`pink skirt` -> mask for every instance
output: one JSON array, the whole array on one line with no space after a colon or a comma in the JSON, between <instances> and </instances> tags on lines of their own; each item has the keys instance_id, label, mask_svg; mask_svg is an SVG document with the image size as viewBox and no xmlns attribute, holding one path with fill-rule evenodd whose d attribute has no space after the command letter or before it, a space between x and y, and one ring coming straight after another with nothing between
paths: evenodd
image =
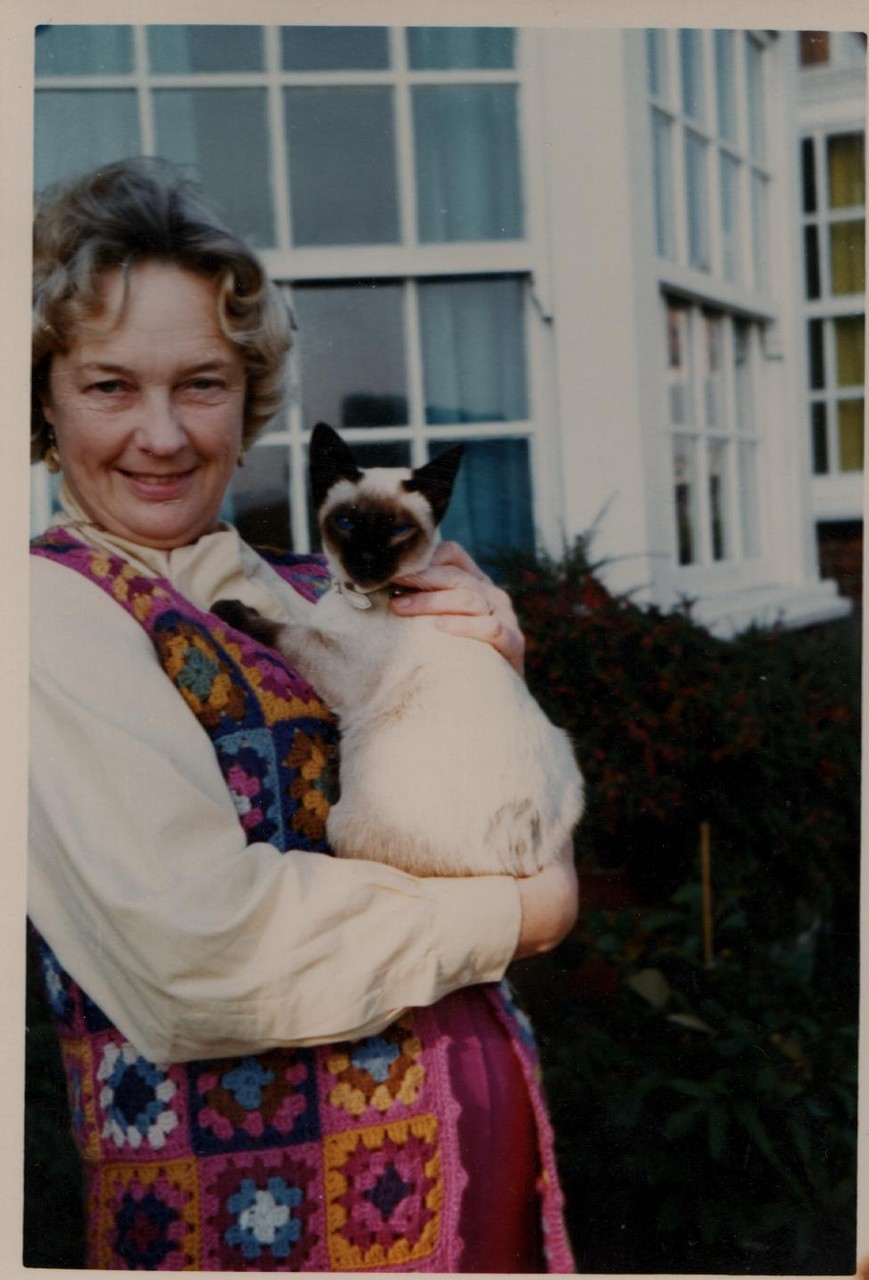
<instances>
[{"instance_id":1,"label":"pink skirt","mask_svg":"<svg viewBox=\"0 0 869 1280\"><path fill-rule=\"evenodd\" d=\"M464 1243L460 1272L542 1273L547 1270L541 1245L540 1206L536 1189L539 1167L535 1120L522 1071L508 1037L487 999L471 988L445 997L434 1008L439 1024L451 1040L449 1063L453 1095L460 1102L459 1139L462 1161L469 1178L462 1201L460 1234Z\"/></svg>"}]
</instances>

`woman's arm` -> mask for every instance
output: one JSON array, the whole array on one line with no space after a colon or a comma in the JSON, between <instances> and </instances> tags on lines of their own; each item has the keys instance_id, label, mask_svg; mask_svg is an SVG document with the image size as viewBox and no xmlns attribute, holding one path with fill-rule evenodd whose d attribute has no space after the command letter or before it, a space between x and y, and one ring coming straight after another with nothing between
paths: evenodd
<instances>
[{"instance_id":1,"label":"woman's arm","mask_svg":"<svg viewBox=\"0 0 869 1280\"><path fill-rule=\"evenodd\" d=\"M247 846L209 739L162 671L146 632L98 588L64 567L36 558L32 586L31 809L30 911L33 921L70 972L141 1051L158 1062L258 1051L279 1044L318 1043L370 1034L389 1024L405 1007L430 1004L452 989L501 978L521 938L522 904L529 891L507 877L418 879L376 863L347 861L260 844Z\"/></svg>"}]
</instances>

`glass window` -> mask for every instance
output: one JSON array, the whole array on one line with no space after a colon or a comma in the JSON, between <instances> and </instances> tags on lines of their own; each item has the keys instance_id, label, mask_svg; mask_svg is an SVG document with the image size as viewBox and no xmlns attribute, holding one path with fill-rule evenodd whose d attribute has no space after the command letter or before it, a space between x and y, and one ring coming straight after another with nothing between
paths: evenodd
<instances>
[{"instance_id":1,"label":"glass window","mask_svg":"<svg viewBox=\"0 0 869 1280\"><path fill-rule=\"evenodd\" d=\"M707 428L713 429L722 425L724 420L723 331L723 323L720 315L704 311L703 318L704 348L705 363L703 384L705 424Z\"/></svg>"},{"instance_id":2,"label":"glass window","mask_svg":"<svg viewBox=\"0 0 869 1280\"><path fill-rule=\"evenodd\" d=\"M707 157L707 143L691 131L685 133L685 181L687 208L688 256L690 266L703 271L710 271Z\"/></svg>"},{"instance_id":3,"label":"glass window","mask_svg":"<svg viewBox=\"0 0 869 1280\"><path fill-rule=\"evenodd\" d=\"M667 32L662 29L648 29L646 33L646 51L648 87L651 95L662 98L667 96L668 78L667 53Z\"/></svg>"},{"instance_id":4,"label":"glass window","mask_svg":"<svg viewBox=\"0 0 869 1280\"><path fill-rule=\"evenodd\" d=\"M141 151L136 93L132 90L43 90L36 95L34 107L35 161L35 187L40 190L49 183L57 182L98 166L110 163Z\"/></svg>"},{"instance_id":5,"label":"glass window","mask_svg":"<svg viewBox=\"0 0 869 1280\"><path fill-rule=\"evenodd\" d=\"M733 372L735 424L737 429L746 432L751 431L755 428L754 411L754 394L752 377L750 333L748 322L736 320L733 327Z\"/></svg>"},{"instance_id":6,"label":"glass window","mask_svg":"<svg viewBox=\"0 0 869 1280\"><path fill-rule=\"evenodd\" d=\"M734 32L727 30L716 30L714 34L714 54L716 77L716 92L718 123L718 132L721 138L732 143L736 141L736 115L734 61Z\"/></svg>"},{"instance_id":7,"label":"glass window","mask_svg":"<svg viewBox=\"0 0 869 1280\"><path fill-rule=\"evenodd\" d=\"M830 208L862 207L865 203L865 177L864 134L853 133L832 135L827 138L827 157L829 196Z\"/></svg>"},{"instance_id":8,"label":"glass window","mask_svg":"<svg viewBox=\"0 0 869 1280\"><path fill-rule=\"evenodd\" d=\"M803 212L812 214L817 208L817 197L814 140L806 137L801 144L802 164Z\"/></svg>"},{"instance_id":9,"label":"glass window","mask_svg":"<svg viewBox=\"0 0 869 1280\"><path fill-rule=\"evenodd\" d=\"M754 171L751 175L751 203L753 272L755 288L760 291L769 287L768 271L767 196L767 180L761 173Z\"/></svg>"},{"instance_id":10,"label":"glass window","mask_svg":"<svg viewBox=\"0 0 869 1280\"><path fill-rule=\"evenodd\" d=\"M819 401L811 405L813 469L815 474L827 474L829 470L829 456L827 422L827 407L825 402Z\"/></svg>"},{"instance_id":11,"label":"glass window","mask_svg":"<svg viewBox=\"0 0 869 1280\"><path fill-rule=\"evenodd\" d=\"M836 355L837 383L838 387L863 385L865 361L864 336L864 316L859 316L837 317L834 322Z\"/></svg>"},{"instance_id":12,"label":"glass window","mask_svg":"<svg viewBox=\"0 0 869 1280\"><path fill-rule=\"evenodd\" d=\"M521 421L528 417L528 407L521 279L514 277L491 277L479 279L465 278L422 282L418 288L425 402L425 419L428 424Z\"/></svg>"},{"instance_id":13,"label":"glass window","mask_svg":"<svg viewBox=\"0 0 869 1280\"><path fill-rule=\"evenodd\" d=\"M838 401L838 422L839 466L842 472L857 472L863 470L864 449L863 436L864 402L862 398Z\"/></svg>"},{"instance_id":14,"label":"glass window","mask_svg":"<svg viewBox=\"0 0 869 1280\"><path fill-rule=\"evenodd\" d=\"M532 550L534 546L528 440L523 439L473 440L464 441L465 449L448 510L441 527L444 537L458 541L466 547L474 547L485 564L489 554L500 548ZM429 445L429 457L435 456L456 442L439 442Z\"/></svg>"},{"instance_id":15,"label":"glass window","mask_svg":"<svg viewBox=\"0 0 869 1280\"><path fill-rule=\"evenodd\" d=\"M372 26L283 26L281 30L281 56L283 70L298 72L344 70L386 70L389 64L388 28Z\"/></svg>"},{"instance_id":16,"label":"glass window","mask_svg":"<svg viewBox=\"0 0 869 1280\"><path fill-rule=\"evenodd\" d=\"M35 72L37 77L68 75L105 75L128 74L133 71L133 50L132 27L127 25L82 24L78 25L37 25L35 35Z\"/></svg>"},{"instance_id":17,"label":"glass window","mask_svg":"<svg viewBox=\"0 0 869 1280\"><path fill-rule=\"evenodd\" d=\"M149 59L152 71L159 73L212 73L258 71L264 69L262 28L257 26L223 25L168 25L154 24L147 27Z\"/></svg>"},{"instance_id":18,"label":"glass window","mask_svg":"<svg viewBox=\"0 0 869 1280\"><path fill-rule=\"evenodd\" d=\"M861 219L831 223L829 227L829 236L831 275L831 293L836 296L854 293L862 293L865 286L865 222Z\"/></svg>"},{"instance_id":19,"label":"glass window","mask_svg":"<svg viewBox=\"0 0 869 1280\"><path fill-rule=\"evenodd\" d=\"M290 549L290 468L288 451L282 447L263 444L247 453L244 467L236 470L220 516L237 526L243 538L254 546Z\"/></svg>"},{"instance_id":20,"label":"glass window","mask_svg":"<svg viewBox=\"0 0 869 1280\"><path fill-rule=\"evenodd\" d=\"M410 27L407 31L408 55L410 69L508 69L513 67L515 33L512 28L484 27Z\"/></svg>"},{"instance_id":21,"label":"glass window","mask_svg":"<svg viewBox=\"0 0 869 1280\"><path fill-rule=\"evenodd\" d=\"M818 228L814 225L807 225L804 232L804 249L805 291L808 299L818 299L821 294L821 285Z\"/></svg>"},{"instance_id":22,"label":"glass window","mask_svg":"<svg viewBox=\"0 0 869 1280\"><path fill-rule=\"evenodd\" d=\"M701 31L693 29L684 29L679 32L679 43L682 86L682 108L685 115L699 122L703 120L705 112Z\"/></svg>"},{"instance_id":23,"label":"glass window","mask_svg":"<svg viewBox=\"0 0 869 1280\"><path fill-rule=\"evenodd\" d=\"M761 550L759 528L759 499L757 469L757 445L748 443L739 442L739 489L740 523L742 542L742 555L747 558L759 556Z\"/></svg>"},{"instance_id":24,"label":"glass window","mask_svg":"<svg viewBox=\"0 0 869 1280\"><path fill-rule=\"evenodd\" d=\"M722 253L722 268L725 279L732 281L738 280L740 274L739 189L741 163L723 151L720 155L720 180L719 184L721 213Z\"/></svg>"},{"instance_id":25,"label":"glass window","mask_svg":"<svg viewBox=\"0 0 869 1280\"><path fill-rule=\"evenodd\" d=\"M808 327L809 361L810 389L823 389L825 385L825 368L823 323L820 319L810 320Z\"/></svg>"},{"instance_id":26,"label":"glass window","mask_svg":"<svg viewBox=\"0 0 869 1280\"><path fill-rule=\"evenodd\" d=\"M285 123L289 156L289 188L293 242L299 246L398 243L399 237L397 182L392 88L385 86L336 87L285 89Z\"/></svg>"},{"instance_id":27,"label":"glass window","mask_svg":"<svg viewBox=\"0 0 869 1280\"><path fill-rule=\"evenodd\" d=\"M416 155L417 198L419 237L422 242L516 238L523 235L516 110L516 90L514 86L425 86L413 88L413 112Z\"/></svg>"},{"instance_id":28,"label":"glass window","mask_svg":"<svg viewBox=\"0 0 869 1280\"><path fill-rule=\"evenodd\" d=\"M762 161L765 155L765 134L763 88L763 67L762 48L752 36L746 36L746 79L748 98L748 130L749 150L752 157L757 160Z\"/></svg>"},{"instance_id":29,"label":"glass window","mask_svg":"<svg viewBox=\"0 0 869 1280\"><path fill-rule=\"evenodd\" d=\"M274 245L275 235L270 177L266 90L253 88L198 88L171 90L155 90L153 97L158 152L174 162L194 167L206 189L220 208L233 229L259 247Z\"/></svg>"},{"instance_id":30,"label":"glass window","mask_svg":"<svg viewBox=\"0 0 869 1280\"><path fill-rule=\"evenodd\" d=\"M668 336L668 373L670 422L674 425L687 425L692 414L690 331L690 320L687 308L670 304L667 310Z\"/></svg>"},{"instance_id":31,"label":"glass window","mask_svg":"<svg viewBox=\"0 0 869 1280\"><path fill-rule=\"evenodd\" d=\"M725 442L716 441L709 444L708 455L709 460L708 471L710 538L711 552L713 561L721 561L728 557L729 549L727 475L728 447Z\"/></svg>"},{"instance_id":32,"label":"glass window","mask_svg":"<svg viewBox=\"0 0 869 1280\"><path fill-rule=\"evenodd\" d=\"M696 442L688 437L676 436L673 443L673 474L677 540L677 557L679 565L687 565L695 562L696 494Z\"/></svg>"},{"instance_id":33,"label":"glass window","mask_svg":"<svg viewBox=\"0 0 869 1280\"><path fill-rule=\"evenodd\" d=\"M320 420L336 427L385 427L405 424L409 421L408 388L405 348L404 286L397 282L344 282L338 283L299 283L293 290L293 304L299 329L297 338L303 428L310 429Z\"/></svg>"},{"instance_id":34,"label":"glass window","mask_svg":"<svg viewBox=\"0 0 869 1280\"><path fill-rule=\"evenodd\" d=\"M675 255L672 198L672 124L662 112L652 111L654 173L654 192L657 252L660 256L672 259Z\"/></svg>"}]
</instances>

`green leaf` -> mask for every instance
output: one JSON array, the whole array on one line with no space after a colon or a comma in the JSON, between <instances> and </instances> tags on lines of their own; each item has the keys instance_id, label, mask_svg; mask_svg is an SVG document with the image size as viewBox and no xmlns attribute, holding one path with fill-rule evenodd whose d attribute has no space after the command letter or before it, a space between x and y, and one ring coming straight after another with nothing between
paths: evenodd
<instances>
[{"instance_id":1,"label":"green leaf","mask_svg":"<svg viewBox=\"0 0 869 1280\"><path fill-rule=\"evenodd\" d=\"M674 1112L669 1116L664 1125L664 1134L671 1139L681 1137L691 1131L696 1125L704 1109L703 1103L695 1102Z\"/></svg>"},{"instance_id":2,"label":"green leaf","mask_svg":"<svg viewBox=\"0 0 869 1280\"><path fill-rule=\"evenodd\" d=\"M665 976L659 969L645 968L626 979L626 985L655 1008L662 1009L667 1003L671 994L671 988Z\"/></svg>"}]
</instances>

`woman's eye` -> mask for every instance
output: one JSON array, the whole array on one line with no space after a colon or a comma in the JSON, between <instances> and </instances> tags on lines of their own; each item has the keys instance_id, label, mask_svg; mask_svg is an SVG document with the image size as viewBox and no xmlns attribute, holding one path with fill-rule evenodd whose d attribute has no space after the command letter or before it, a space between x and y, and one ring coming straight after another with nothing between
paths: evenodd
<instances>
[{"instance_id":1,"label":"woman's eye","mask_svg":"<svg viewBox=\"0 0 869 1280\"><path fill-rule=\"evenodd\" d=\"M110 395L115 394L124 388L122 382L118 379L113 379L109 380L104 380L91 384L90 389L104 395Z\"/></svg>"}]
</instances>

